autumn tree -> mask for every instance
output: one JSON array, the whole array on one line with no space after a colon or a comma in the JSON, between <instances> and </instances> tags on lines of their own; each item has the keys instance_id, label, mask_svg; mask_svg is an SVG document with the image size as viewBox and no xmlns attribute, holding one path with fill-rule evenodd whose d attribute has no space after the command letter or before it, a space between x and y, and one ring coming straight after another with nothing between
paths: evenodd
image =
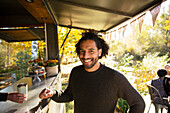
<instances>
[{"instance_id":1,"label":"autumn tree","mask_svg":"<svg viewBox=\"0 0 170 113\"><path fill-rule=\"evenodd\" d=\"M170 4L169 7L167 11L166 12L164 8L163 11L165 13L162 13L159 19L158 18L156 24L155 28L156 32L161 32L161 36L165 39L159 41L164 41L164 45L163 45L161 49L160 47L161 54L159 55L165 55L168 50L169 52L170 48L170 38L169 40L170 36L170 15L169 17L170 13Z\"/></svg>"},{"instance_id":2,"label":"autumn tree","mask_svg":"<svg viewBox=\"0 0 170 113\"><path fill-rule=\"evenodd\" d=\"M71 28L60 27L58 27L58 36L59 42L60 58L63 59L64 57L64 61L62 62L69 63L67 62L72 62L74 57L75 59L77 55L76 54L75 49L75 45L81 37L81 35L83 31L84 30L72 29L71 29L70 34L69 31L70 29ZM66 40L65 39L69 32L69 35L68 36ZM64 43L64 39L65 41ZM63 47L62 45L63 43Z\"/></svg>"},{"instance_id":3,"label":"autumn tree","mask_svg":"<svg viewBox=\"0 0 170 113\"><path fill-rule=\"evenodd\" d=\"M170 7L168 10L164 11L164 8L161 14L157 19L154 28L151 23L151 21L152 23L151 18L147 17L147 20L149 20L150 22L150 24L147 23L148 21L145 22L148 24L143 24L141 33L139 32L139 28L138 23L136 27L135 35L134 37L133 33L129 33L129 34L124 36L123 39L116 40L112 41L110 45L111 47L111 52L118 58L124 57L123 56L124 54L129 53L134 56L134 59L141 59L149 53L153 53L157 52L161 53L158 55L160 56L164 55L168 53L170 49L170 42L169 38L170 30L169 31L170 19L169 21ZM127 28L128 30L130 29L128 28ZM146 17L144 18L146 19Z\"/></svg>"},{"instance_id":4,"label":"autumn tree","mask_svg":"<svg viewBox=\"0 0 170 113\"><path fill-rule=\"evenodd\" d=\"M5 60L3 59L6 59L6 44L7 44L4 40L0 40L0 49L1 47L0 54L0 67L5 67Z\"/></svg>"}]
</instances>

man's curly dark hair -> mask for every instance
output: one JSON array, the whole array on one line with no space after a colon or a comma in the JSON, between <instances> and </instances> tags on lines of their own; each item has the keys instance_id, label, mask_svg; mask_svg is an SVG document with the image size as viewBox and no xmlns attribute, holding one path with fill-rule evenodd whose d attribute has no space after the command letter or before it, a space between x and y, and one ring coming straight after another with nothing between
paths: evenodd
<instances>
[{"instance_id":1,"label":"man's curly dark hair","mask_svg":"<svg viewBox=\"0 0 170 113\"><path fill-rule=\"evenodd\" d=\"M102 49L102 53L100 57L99 55L99 59L101 59L104 55L106 58L106 55L108 55L109 46L108 45L101 37L100 39L100 36L95 33L91 32L86 32L82 34L82 37L76 45L75 48L76 46L76 51L79 56L80 52L80 45L82 41L87 40L94 40L99 51L99 49Z\"/></svg>"}]
</instances>

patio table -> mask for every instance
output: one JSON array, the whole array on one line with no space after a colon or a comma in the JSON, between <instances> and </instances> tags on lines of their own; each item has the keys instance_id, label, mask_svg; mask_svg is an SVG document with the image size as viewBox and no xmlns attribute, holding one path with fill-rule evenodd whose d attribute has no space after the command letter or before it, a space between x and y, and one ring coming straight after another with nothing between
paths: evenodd
<instances>
[{"instance_id":1,"label":"patio table","mask_svg":"<svg viewBox=\"0 0 170 113\"><path fill-rule=\"evenodd\" d=\"M34 74L32 75L33 74L30 75L26 75L26 77L34 77L33 82L34 84L36 81L41 82L41 79L38 77L43 76L44 76L44 79L46 79L46 72L42 73Z\"/></svg>"}]
</instances>

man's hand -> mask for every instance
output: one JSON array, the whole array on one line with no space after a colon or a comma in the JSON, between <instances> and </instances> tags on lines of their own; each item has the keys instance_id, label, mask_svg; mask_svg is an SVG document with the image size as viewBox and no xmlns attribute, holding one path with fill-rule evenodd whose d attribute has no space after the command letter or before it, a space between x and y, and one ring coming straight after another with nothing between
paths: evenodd
<instances>
[{"instance_id":1,"label":"man's hand","mask_svg":"<svg viewBox=\"0 0 170 113\"><path fill-rule=\"evenodd\" d=\"M7 100L8 100L19 103L24 103L25 99L26 99L26 95L25 94L21 94L17 92L10 92L12 93L8 93Z\"/></svg>"},{"instance_id":2,"label":"man's hand","mask_svg":"<svg viewBox=\"0 0 170 113\"><path fill-rule=\"evenodd\" d=\"M39 93L39 98L44 99L48 98L53 96L53 91L51 89L47 88L45 88L45 90L44 88L40 94Z\"/></svg>"},{"instance_id":3,"label":"man's hand","mask_svg":"<svg viewBox=\"0 0 170 113\"><path fill-rule=\"evenodd\" d=\"M170 96L168 96L168 101L170 105Z\"/></svg>"}]
</instances>

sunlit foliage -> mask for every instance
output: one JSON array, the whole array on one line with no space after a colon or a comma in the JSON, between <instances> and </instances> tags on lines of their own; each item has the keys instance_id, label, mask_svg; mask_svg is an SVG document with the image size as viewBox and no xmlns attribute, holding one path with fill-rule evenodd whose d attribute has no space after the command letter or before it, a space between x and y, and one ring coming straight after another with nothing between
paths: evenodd
<instances>
[{"instance_id":1,"label":"sunlit foliage","mask_svg":"<svg viewBox=\"0 0 170 113\"><path fill-rule=\"evenodd\" d=\"M71 29L71 31L68 36L65 42L63 47L61 48L62 43L63 45L64 40L66 37L66 36L70 29L68 28L62 27L58 27L58 33L59 45L60 55L61 59L64 58L63 61L63 63L66 63L73 62L77 55L76 54L75 49L75 45L81 37L81 35L83 31L84 30Z\"/></svg>"}]
</instances>

